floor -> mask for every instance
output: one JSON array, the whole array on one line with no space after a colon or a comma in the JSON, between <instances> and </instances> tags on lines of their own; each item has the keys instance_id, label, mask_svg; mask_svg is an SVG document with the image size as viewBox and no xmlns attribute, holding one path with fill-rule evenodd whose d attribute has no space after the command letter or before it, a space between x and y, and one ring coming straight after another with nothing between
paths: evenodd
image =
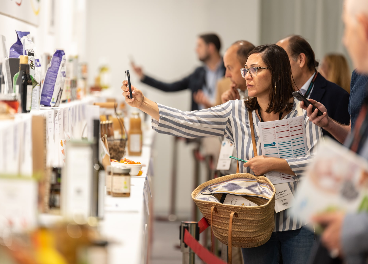
<instances>
[{"instance_id":1,"label":"floor","mask_svg":"<svg viewBox=\"0 0 368 264\"><path fill-rule=\"evenodd\" d=\"M151 260L150 264L182 264L182 254L179 248L179 231L180 222L172 222L154 221L153 232L153 243L152 247ZM196 263L203 263L198 259L196 259Z\"/></svg>"}]
</instances>

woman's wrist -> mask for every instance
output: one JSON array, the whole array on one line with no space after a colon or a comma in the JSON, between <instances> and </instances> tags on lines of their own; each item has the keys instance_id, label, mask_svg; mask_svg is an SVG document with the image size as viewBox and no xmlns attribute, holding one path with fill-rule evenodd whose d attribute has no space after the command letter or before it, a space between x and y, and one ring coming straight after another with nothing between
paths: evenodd
<instances>
[{"instance_id":1,"label":"woman's wrist","mask_svg":"<svg viewBox=\"0 0 368 264\"><path fill-rule=\"evenodd\" d=\"M138 108L139 110L143 111L143 109L142 109L145 103L145 97L146 96L142 95L142 101Z\"/></svg>"}]
</instances>

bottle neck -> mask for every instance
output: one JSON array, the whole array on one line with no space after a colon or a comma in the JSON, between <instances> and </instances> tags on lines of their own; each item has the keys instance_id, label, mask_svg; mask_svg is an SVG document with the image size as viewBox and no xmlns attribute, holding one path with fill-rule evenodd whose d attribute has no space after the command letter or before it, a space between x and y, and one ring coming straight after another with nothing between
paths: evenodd
<instances>
[{"instance_id":1,"label":"bottle neck","mask_svg":"<svg viewBox=\"0 0 368 264\"><path fill-rule=\"evenodd\" d=\"M18 71L23 71L27 74L29 74L29 65L27 64L20 64L20 70Z\"/></svg>"}]
</instances>

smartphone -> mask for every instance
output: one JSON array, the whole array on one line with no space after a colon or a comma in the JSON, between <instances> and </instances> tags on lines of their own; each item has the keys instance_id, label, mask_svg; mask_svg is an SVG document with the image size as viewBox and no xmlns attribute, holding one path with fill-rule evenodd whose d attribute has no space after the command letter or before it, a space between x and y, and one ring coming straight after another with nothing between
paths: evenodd
<instances>
[{"instance_id":1,"label":"smartphone","mask_svg":"<svg viewBox=\"0 0 368 264\"><path fill-rule=\"evenodd\" d=\"M131 87L130 76L129 70L127 70L125 71L127 82L128 80L128 86L130 94L130 99L131 99L133 98L132 93Z\"/></svg>"},{"instance_id":2,"label":"smartphone","mask_svg":"<svg viewBox=\"0 0 368 264\"><path fill-rule=\"evenodd\" d=\"M303 101L305 106L307 107L311 104L313 108L312 109L313 113L314 112L316 108L317 109L311 102L300 93L297 91L296 91L292 93L294 97L300 101ZM321 116L324 114L318 109L318 110L317 116Z\"/></svg>"}]
</instances>

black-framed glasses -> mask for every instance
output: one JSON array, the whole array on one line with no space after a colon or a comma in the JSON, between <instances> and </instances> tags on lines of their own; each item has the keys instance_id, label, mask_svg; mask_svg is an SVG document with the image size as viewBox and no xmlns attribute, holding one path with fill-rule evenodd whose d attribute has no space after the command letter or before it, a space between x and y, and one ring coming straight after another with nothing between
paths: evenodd
<instances>
[{"instance_id":1,"label":"black-framed glasses","mask_svg":"<svg viewBox=\"0 0 368 264\"><path fill-rule=\"evenodd\" d=\"M261 69L270 69L267 67L252 67L248 68L242 68L240 69L242 77L245 78L245 77L249 70L250 75L253 77L253 76L257 76L258 70Z\"/></svg>"}]
</instances>

